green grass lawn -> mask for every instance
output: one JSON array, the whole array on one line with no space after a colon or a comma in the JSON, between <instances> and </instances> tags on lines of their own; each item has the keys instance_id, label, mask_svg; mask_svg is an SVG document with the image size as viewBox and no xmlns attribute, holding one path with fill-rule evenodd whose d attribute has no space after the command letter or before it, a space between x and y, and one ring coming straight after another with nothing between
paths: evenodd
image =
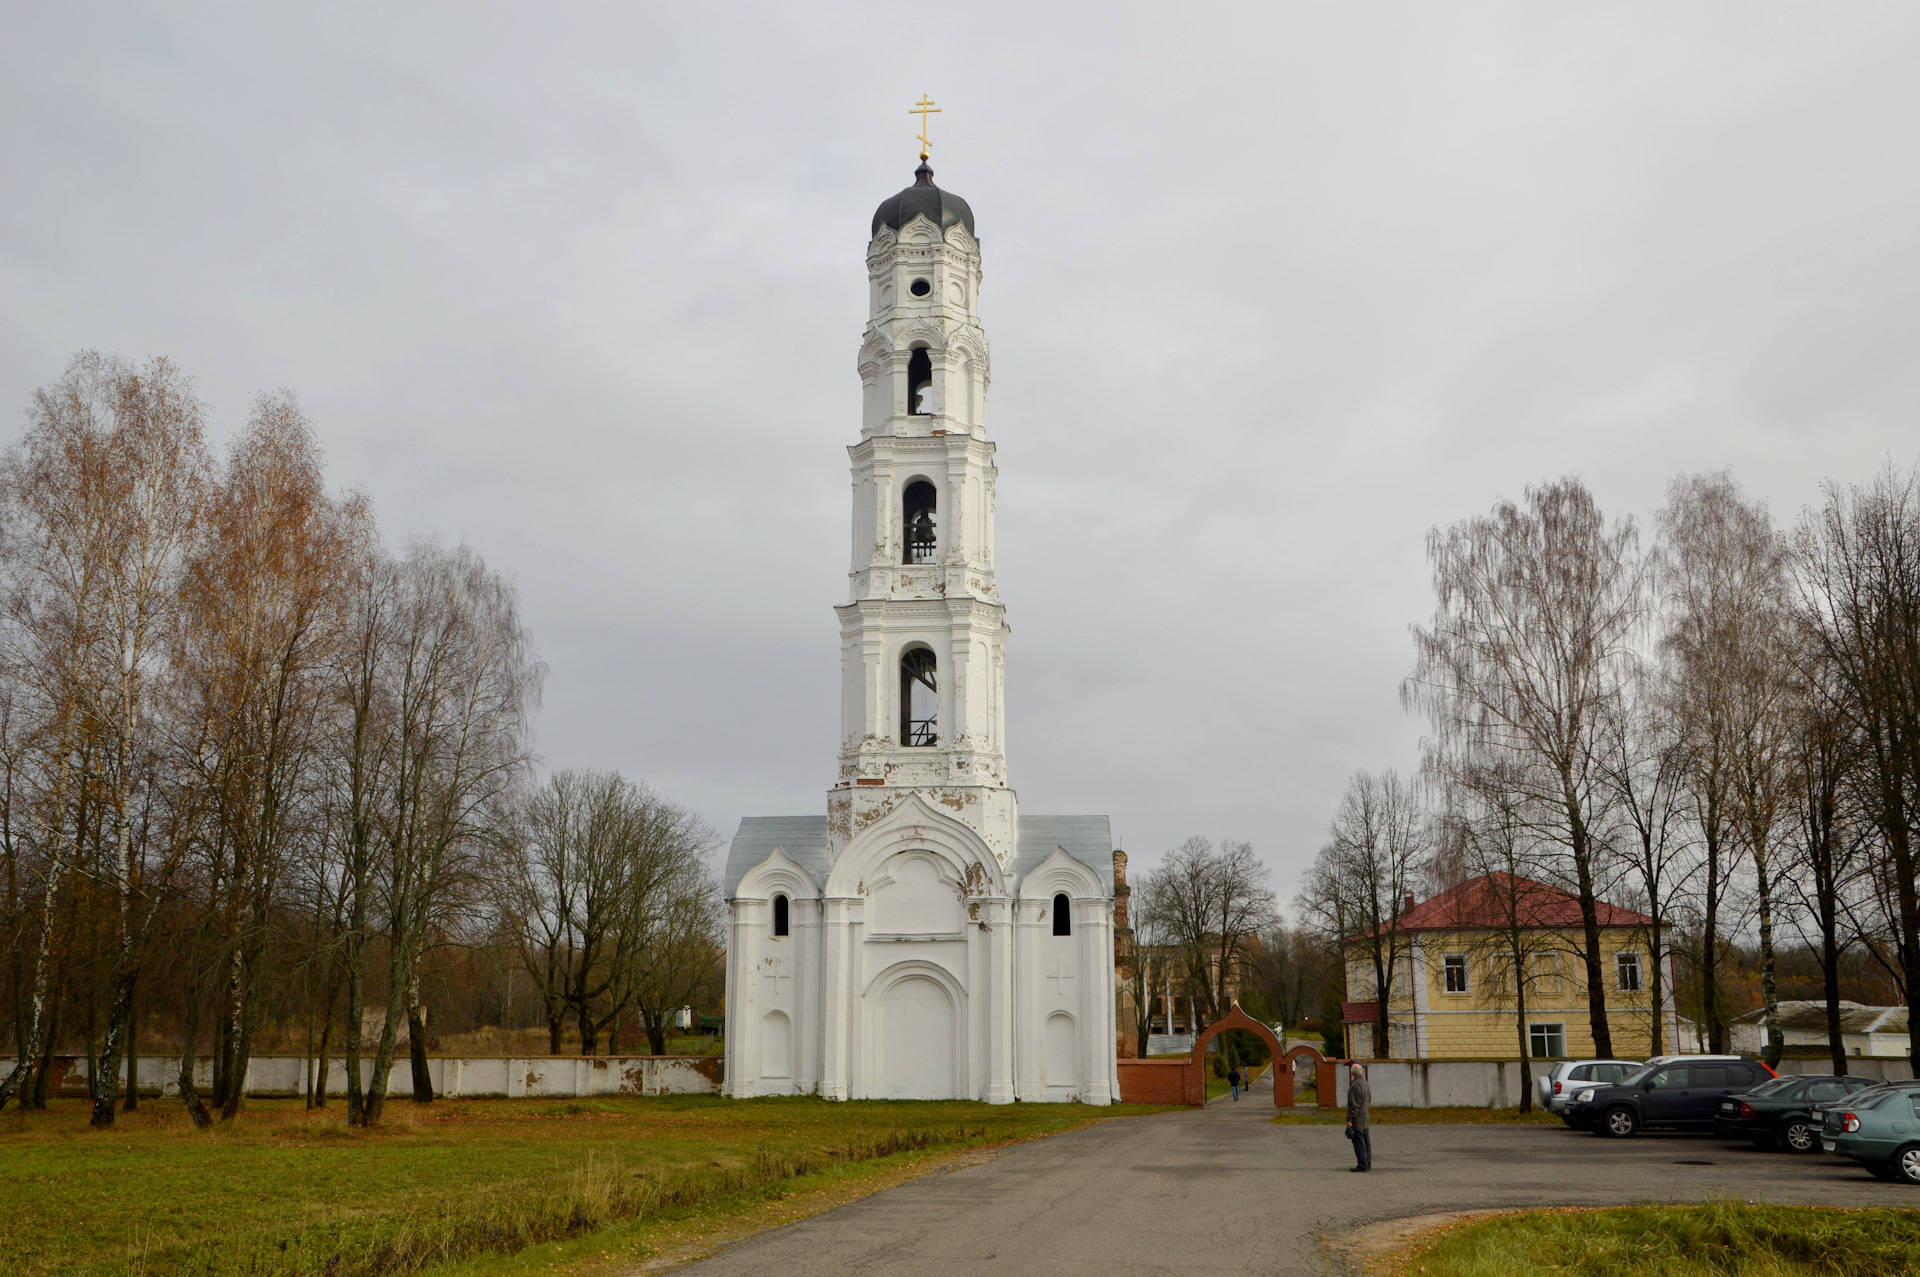
<instances>
[{"instance_id":1,"label":"green grass lawn","mask_svg":"<svg viewBox=\"0 0 1920 1277\"><path fill-rule=\"evenodd\" d=\"M1513 1277L1562 1274L1599 1277L1877 1277L1920 1272L1920 1210L1849 1210L1721 1202L1694 1206L1651 1206L1593 1210L1568 1209L1520 1212L1461 1222L1436 1231L1376 1267L1393 1274L1425 1274L1429 1277Z\"/></svg>"},{"instance_id":2,"label":"green grass lawn","mask_svg":"<svg viewBox=\"0 0 1920 1277\"><path fill-rule=\"evenodd\" d=\"M1560 1119L1537 1108L1527 1115L1515 1110L1472 1107L1437 1107L1423 1108L1374 1106L1370 1111L1370 1123L1376 1125L1409 1124L1540 1124L1561 1125ZM1303 1094L1297 1093L1295 1108L1272 1119L1274 1124L1287 1125L1328 1124L1345 1126L1345 1108L1320 1108L1316 1106L1312 1089Z\"/></svg>"},{"instance_id":3,"label":"green grass lawn","mask_svg":"<svg viewBox=\"0 0 1920 1277\"><path fill-rule=\"evenodd\" d=\"M1139 1106L988 1105L965 1102L859 1102L835 1104L807 1098L734 1101L711 1096L572 1100L441 1100L428 1107L393 1101L386 1125L368 1132L345 1127L343 1103L309 1115L298 1101L255 1100L231 1127L197 1133L177 1102L151 1102L107 1132L90 1131L84 1102L63 1100L44 1113L0 1116L0 1268L10 1277L75 1274L320 1274L361 1277L422 1272L459 1260L462 1272L528 1271L536 1254L633 1262L688 1231L709 1233L782 1198L884 1179L942 1153L1069 1130L1103 1118L1157 1111Z\"/></svg>"}]
</instances>

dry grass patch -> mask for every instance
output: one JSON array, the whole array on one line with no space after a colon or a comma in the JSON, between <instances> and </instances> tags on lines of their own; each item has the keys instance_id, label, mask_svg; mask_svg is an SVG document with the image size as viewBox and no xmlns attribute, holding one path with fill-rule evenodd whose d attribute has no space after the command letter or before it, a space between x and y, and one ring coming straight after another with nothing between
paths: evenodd
<instances>
[{"instance_id":1,"label":"dry grass patch","mask_svg":"<svg viewBox=\"0 0 1920 1277\"><path fill-rule=\"evenodd\" d=\"M389 1106L390 1122L373 1132L349 1129L338 1108L313 1116L296 1101L254 1101L231 1128L194 1132L177 1103L153 1103L106 1133L88 1130L84 1103L65 1101L45 1114L11 1115L0 1126L0 1200L7 1204L0 1255L9 1277L174 1272L344 1277L392 1277L594 1236L612 1227L693 1218L724 1220L788 1193L875 1176L938 1154L1053 1133L1147 1108L916 1102L830 1104L810 1098L738 1101L696 1096L575 1100L443 1100L423 1109L403 1100Z\"/></svg>"},{"instance_id":2,"label":"dry grass patch","mask_svg":"<svg viewBox=\"0 0 1920 1277\"><path fill-rule=\"evenodd\" d=\"M1400 1250L1367 1266L1371 1272L1399 1277L1553 1277L1558 1274L1592 1277L1887 1277L1920 1271L1920 1211L1909 1209L1849 1209L1719 1202L1696 1205L1518 1211L1462 1220L1436 1228Z\"/></svg>"}]
</instances>

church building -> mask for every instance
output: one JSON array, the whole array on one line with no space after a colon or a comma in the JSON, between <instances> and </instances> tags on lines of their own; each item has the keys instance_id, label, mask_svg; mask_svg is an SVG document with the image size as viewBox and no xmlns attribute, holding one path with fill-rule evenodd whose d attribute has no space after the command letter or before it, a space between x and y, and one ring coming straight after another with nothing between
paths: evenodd
<instances>
[{"instance_id":1,"label":"church building","mask_svg":"<svg viewBox=\"0 0 1920 1277\"><path fill-rule=\"evenodd\" d=\"M724 884L729 910L725 1091L734 1097L815 1093L831 1098L967 1098L988 1101L1117 1101L1112 843L1108 817L1023 815L1005 765L1003 682L1007 624L995 582L995 447L985 432L989 350L978 316L982 256L969 204L936 186L924 152L913 184L878 206L866 258L871 313L857 355L864 400L859 441L851 446L852 550L848 599L838 606L843 696L837 777L822 815L744 818L730 847Z\"/></svg>"}]
</instances>

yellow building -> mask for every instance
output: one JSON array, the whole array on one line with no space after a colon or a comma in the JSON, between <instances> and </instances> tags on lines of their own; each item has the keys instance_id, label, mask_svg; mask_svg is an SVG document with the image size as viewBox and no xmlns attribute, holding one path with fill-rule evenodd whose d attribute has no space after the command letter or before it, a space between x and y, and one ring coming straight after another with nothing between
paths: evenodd
<instances>
[{"instance_id":1,"label":"yellow building","mask_svg":"<svg viewBox=\"0 0 1920 1277\"><path fill-rule=\"evenodd\" d=\"M1528 1054L1534 1058L1595 1057L1586 980L1584 932L1577 895L1547 884L1498 874L1477 878L1417 904L1410 895L1390 938L1394 962L1383 1035L1372 937L1359 935L1344 942L1347 1003L1343 1007L1347 1049L1351 1058L1512 1059L1520 1049L1518 1004L1524 994ZM1600 925L1600 964L1614 1057L1636 1059L1652 1055L1651 917L1602 902L1597 905ZM1670 952L1662 972L1661 1051L1676 1052L1679 1028ZM1519 936L1521 981L1515 980L1515 933Z\"/></svg>"}]
</instances>

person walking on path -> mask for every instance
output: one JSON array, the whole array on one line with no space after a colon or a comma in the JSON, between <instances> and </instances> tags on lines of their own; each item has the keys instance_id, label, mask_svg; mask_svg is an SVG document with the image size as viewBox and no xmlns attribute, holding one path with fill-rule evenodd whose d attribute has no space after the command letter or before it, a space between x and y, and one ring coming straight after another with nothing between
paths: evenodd
<instances>
[{"instance_id":1,"label":"person walking on path","mask_svg":"<svg viewBox=\"0 0 1920 1277\"><path fill-rule=\"evenodd\" d=\"M1357 1164L1351 1169L1356 1172L1371 1171L1370 1121L1370 1091L1362 1065L1355 1063L1350 1065L1350 1079L1347 1106L1346 1136L1353 1143Z\"/></svg>"},{"instance_id":2,"label":"person walking on path","mask_svg":"<svg viewBox=\"0 0 1920 1277\"><path fill-rule=\"evenodd\" d=\"M1228 1078L1233 1101L1238 1102L1241 1081L1241 1074L1236 1066L1228 1071Z\"/></svg>"}]
</instances>

